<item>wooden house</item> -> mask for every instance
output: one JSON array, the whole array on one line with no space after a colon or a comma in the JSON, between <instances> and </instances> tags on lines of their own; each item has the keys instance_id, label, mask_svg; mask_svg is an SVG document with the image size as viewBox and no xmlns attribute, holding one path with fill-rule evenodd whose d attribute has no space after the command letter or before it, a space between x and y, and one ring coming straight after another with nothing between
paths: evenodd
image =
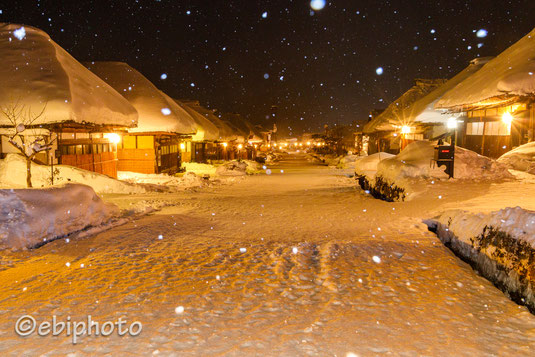
<instances>
[{"instance_id":1,"label":"wooden house","mask_svg":"<svg viewBox=\"0 0 535 357\"><path fill-rule=\"evenodd\" d=\"M122 62L92 62L86 64L87 68L109 84L127 100L137 111L139 116L137 127L129 129L118 144L118 167L120 171L129 171L149 174L154 173L172 173L177 172L181 165L180 147L183 142L196 134L197 126L193 118L179 105L175 101L160 90L137 70Z\"/></svg>"},{"instance_id":2,"label":"wooden house","mask_svg":"<svg viewBox=\"0 0 535 357\"><path fill-rule=\"evenodd\" d=\"M410 124L411 123L408 110L414 103L445 83L445 79L416 79L414 84L411 88L389 105L386 109L364 125L363 131L364 139L367 143L367 150L369 154L380 152L387 152L396 154L410 142L423 139L423 134L412 131Z\"/></svg>"},{"instance_id":3,"label":"wooden house","mask_svg":"<svg viewBox=\"0 0 535 357\"><path fill-rule=\"evenodd\" d=\"M0 152L3 157L9 153L16 153L17 149L9 142L7 136L12 135L17 124L23 124L22 136L29 138L39 136L52 145L52 149L36 156L35 160L45 164L62 164L117 177L117 134L137 125L137 113L133 106L112 88L78 62L41 30L28 26L2 23L0 27L0 58L2 62L0 69L0 107L4 113L0 113ZM16 112L16 120L11 120L4 114L9 111Z\"/></svg>"},{"instance_id":4,"label":"wooden house","mask_svg":"<svg viewBox=\"0 0 535 357\"><path fill-rule=\"evenodd\" d=\"M482 67L478 72L469 77L443 96L435 105L435 109L444 109L453 114L459 116L461 122L457 130L457 144L486 156L496 158L515 147L534 140L535 112L535 29Z\"/></svg>"}]
</instances>

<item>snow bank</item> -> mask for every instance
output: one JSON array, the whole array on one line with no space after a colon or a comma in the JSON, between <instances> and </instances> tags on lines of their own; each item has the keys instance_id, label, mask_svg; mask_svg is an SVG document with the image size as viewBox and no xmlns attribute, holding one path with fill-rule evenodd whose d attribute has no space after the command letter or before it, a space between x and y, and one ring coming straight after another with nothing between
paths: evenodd
<instances>
[{"instance_id":1,"label":"snow bank","mask_svg":"<svg viewBox=\"0 0 535 357\"><path fill-rule=\"evenodd\" d=\"M527 172L535 175L535 142L531 142L520 146L506 153L496 160L504 164L508 167L515 170Z\"/></svg>"},{"instance_id":2,"label":"snow bank","mask_svg":"<svg viewBox=\"0 0 535 357\"><path fill-rule=\"evenodd\" d=\"M79 183L88 185L94 189L96 193L143 193L147 191L144 187L120 181L104 175L65 165L54 165L54 184L75 183ZM26 187L26 161L21 155L15 154L8 154L4 160L0 160L0 187L9 188L22 188ZM51 186L51 167L46 165L40 165L32 162L32 183L34 187L46 187Z\"/></svg>"},{"instance_id":3,"label":"snow bank","mask_svg":"<svg viewBox=\"0 0 535 357\"><path fill-rule=\"evenodd\" d=\"M360 157L355 161L355 174L358 176L367 176L370 180L374 178L377 171L377 167L379 163L383 160L394 157L395 155L383 152L379 152L368 156Z\"/></svg>"},{"instance_id":4,"label":"snow bank","mask_svg":"<svg viewBox=\"0 0 535 357\"><path fill-rule=\"evenodd\" d=\"M216 170L216 174L222 176L241 176L246 175L246 171L248 166L246 162L240 161L232 161L219 166Z\"/></svg>"},{"instance_id":5,"label":"snow bank","mask_svg":"<svg viewBox=\"0 0 535 357\"><path fill-rule=\"evenodd\" d=\"M444 172L445 166L437 167L432 164L436 142L426 141L418 141L410 144L399 154L394 157L383 160L378 164L377 171L377 176L382 176L385 180L402 184L408 179L419 178L435 178L439 179L448 177ZM461 147L455 147L454 178L461 179L472 179L499 180L508 178L512 178L505 165L498 163L494 160Z\"/></svg>"},{"instance_id":6,"label":"snow bank","mask_svg":"<svg viewBox=\"0 0 535 357\"><path fill-rule=\"evenodd\" d=\"M362 162L357 162L355 172L359 179L359 183L362 188L371 192L374 197L389 201L396 200L404 200L408 196L414 197L417 188L423 186L419 180L434 179L447 179L448 175L444 172L445 166L437 167L433 162L435 142L423 141L418 141L410 144L398 155L382 159L383 153L371 155ZM476 181L483 180L501 180L514 178L505 165L466 149L457 146L455 150L454 178L459 179ZM374 170L376 166L375 176Z\"/></svg>"},{"instance_id":7,"label":"snow bank","mask_svg":"<svg viewBox=\"0 0 535 357\"><path fill-rule=\"evenodd\" d=\"M7 247L18 248L38 246L44 242L82 230L89 227L95 227L104 224L119 213L119 209L114 205L102 201L90 186L76 184L67 184L63 186L44 189L0 189L0 244Z\"/></svg>"},{"instance_id":8,"label":"snow bank","mask_svg":"<svg viewBox=\"0 0 535 357\"><path fill-rule=\"evenodd\" d=\"M164 174L147 174L125 171L118 171L118 179L134 184L145 184L177 188L200 187L206 184L208 181L192 172L188 172L181 177Z\"/></svg>"},{"instance_id":9,"label":"snow bank","mask_svg":"<svg viewBox=\"0 0 535 357\"><path fill-rule=\"evenodd\" d=\"M181 167L185 168L187 172L192 172L198 175L208 175L213 176L217 173L216 172L217 167L213 165L193 162L183 162Z\"/></svg>"},{"instance_id":10,"label":"snow bank","mask_svg":"<svg viewBox=\"0 0 535 357\"><path fill-rule=\"evenodd\" d=\"M535 211L526 210L519 207L507 208L487 214L472 214L461 210L447 211L435 219L427 222L431 229L436 230L440 239L458 255L472 264L488 279L510 295L513 300L527 305L531 311L535 311L535 296L533 290L535 282L533 267L535 260Z\"/></svg>"},{"instance_id":11,"label":"snow bank","mask_svg":"<svg viewBox=\"0 0 535 357\"><path fill-rule=\"evenodd\" d=\"M255 161L249 160L243 160L241 161L247 164L246 171L246 173L250 175L255 174L261 173L263 170L263 166L259 163Z\"/></svg>"}]
</instances>

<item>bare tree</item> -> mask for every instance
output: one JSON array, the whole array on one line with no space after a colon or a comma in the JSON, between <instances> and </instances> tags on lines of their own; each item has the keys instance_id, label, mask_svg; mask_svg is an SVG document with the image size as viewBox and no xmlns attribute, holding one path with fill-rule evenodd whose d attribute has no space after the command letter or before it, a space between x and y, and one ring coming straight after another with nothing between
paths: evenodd
<instances>
[{"instance_id":1,"label":"bare tree","mask_svg":"<svg viewBox=\"0 0 535 357\"><path fill-rule=\"evenodd\" d=\"M38 121L44 114L47 104L44 105L42 110L38 113L32 112L31 107L27 107L18 100L5 106L0 106L0 113L9 121L11 130L7 136L10 143L25 157L26 161L27 172L26 179L27 187L32 188L31 175L31 164L37 154L51 149L53 142L48 140L46 136L42 135L32 135L31 130L39 128Z\"/></svg>"}]
</instances>

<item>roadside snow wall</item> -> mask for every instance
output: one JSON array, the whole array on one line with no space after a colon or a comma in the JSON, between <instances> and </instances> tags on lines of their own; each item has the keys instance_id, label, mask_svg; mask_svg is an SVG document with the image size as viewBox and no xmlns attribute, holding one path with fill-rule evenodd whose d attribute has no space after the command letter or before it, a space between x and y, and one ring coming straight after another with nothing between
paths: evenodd
<instances>
[{"instance_id":1,"label":"roadside snow wall","mask_svg":"<svg viewBox=\"0 0 535 357\"><path fill-rule=\"evenodd\" d=\"M434 148L437 142L429 141L417 141L410 144L397 156L383 158L384 153L373 154L378 156L371 155L367 161L356 162L356 175L362 188L369 191L374 197L389 201L403 201L411 196L421 184L421 180L438 179L448 179L448 175L444 173L445 168L433 166ZM455 147L454 179L478 181L485 180L493 181L513 178L505 165L496 161L461 147ZM375 172L372 170L375 164Z\"/></svg>"},{"instance_id":2,"label":"roadside snow wall","mask_svg":"<svg viewBox=\"0 0 535 357\"><path fill-rule=\"evenodd\" d=\"M37 247L47 242L87 228L99 226L106 223L119 214L119 210L115 205L106 203L99 198L91 187L79 184L67 184L63 186L41 189L0 189L0 245L10 248L30 248Z\"/></svg>"},{"instance_id":3,"label":"roadside snow wall","mask_svg":"<svg viewBox=\"0 0 535 357\"><path fill-rule=\"evenodd\" d=\"M513 300L520 304L527 306L531 312L535 314L535 211L529 211L516 206L515 208L507 208L487 214L472 214L461 210L447 211L435 219L426 222L432 231L436 232L441 241L458 256L470 264L486 278L507 294Z\"/></svg>"}]
</instances>

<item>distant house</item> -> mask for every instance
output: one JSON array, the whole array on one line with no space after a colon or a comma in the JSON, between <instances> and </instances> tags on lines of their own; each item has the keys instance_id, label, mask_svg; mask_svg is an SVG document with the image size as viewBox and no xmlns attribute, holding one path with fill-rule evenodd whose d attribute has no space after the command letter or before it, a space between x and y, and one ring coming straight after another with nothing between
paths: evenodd
<instances>
[{"instance_id":1,"label":"distant house","mask_svg":"<svg viewBox=\"0 0 535 357\"><path fill-rule=\"evenodd\" d=\"M366 124L363 129L363 141L367 142L368 153L371 154L378 152L398 153L401 149L409 143L415 140L423 140L423 134L414 132L411 128L411 119L408 110L414 103L445 83L445 79L416 79L414 85L401 96L392 103L383 111Z\"/></svg>"},{"instance_id":2,"label":"distant house","mask_svg":"<svg viewBox=\"0 0 535 357\"><path fill-rule=\"evenodd\" d=\"M239 132L243 133L244 138L243 149L240 153L242 158L247 159L253 159L255 158L260 145L263 143L263 135L261 130L257 127L253 125L239 113L223 113L222 118L227 122L234 126Z\"/></svg>"},{"instance_id":3,"label":"distant house","mask_svg":"<svg viewBox=\"0 0 535 357\"><path fill-rule=\"evenodd\" d=\"M86 64L87 68L109 84L127 100L137 110L139 117L137 127L128 129L128 133L124 135L118 145L119 171L130 171L149 174L154 173L174 173L180 168L180 144L196 133L198 126L193 118L179 105L175 101L160 90L137 70L122 62L92 62Z\"/></svg>"},{"instance_id":4,"label":"distant house","mask_svg":"<svg viewBox=\"0 0 535 357\"><path fill-rule=\"evenodd\" d=\"M218 143L221 139L218 127L204 116L189 106L184 101L176 100L174 101L183 108L195 121L197 125L197 133L181 145L181 154L183 162L196 162L203 163L210 159L214 159L217 157L218 147Z\"/></svg>"},{"instance_id":5,"label":"distant house","mask_svg":"<svg viewBox=\"0 0 535 357\"><path fill-rule=\"evenodd\" d=\"M535 28L519 41L483 66L478 72L464 80L440 99L435 105L435 109L445 109L460 116L463 121L458 129L458 144L472 150L489 157L497 157L519 145L535 140L534 130L535 126Z\"/></svg>"},{"instance_id":6,"label":"distant house","mask_svg":"<svg viewBox=\"0 0 535 357\"><path fill-rule=\"evenodd\" d=\"M472 60L467 67L445 83L429 93L406 108L403 115L410 132L416 134L422 134L424 139L431 139L444 138L453 135L453 127L457 126L458 116L453 116L442 109L435 109L436 103L447 93L460 83L474 74L484 66L488 61L492 59L490 56L485 58L479 58Z\"/></svg>"},{"instance_id":7,"label":"distant house","mask_svg":"<svg viewBox=\"0 0 535 357\"><path fill-rule=\"evenodd\" d=\"M232 160L237 158L240 142L243 142L243 136L225 122L215 115L215 110L206 108L200 105L199 101L181 100L182 103L202 115L216 126L219 131L219 138L215 145L210 145L209 147L205 147L205 152L206 160Z\"/></svg>"},{"instance_id":8,"label":"distant house","mask_svg":"<svg viewBox=\"0 0 535 357\"><path fill-rule=\"evenodd\" d=\"M0 23L0 30L0 108L7 109L16 107L23 112L43 113L40 118L24 130L23 135L33 136L38 135L53 143L53 149L37 156L36 160L46 164L65 164L108 175L117 178L117 148L116 143L117 133L137 125L137 113L133 106L112 88L78 62L41 30L28 26ZM0 114L0 152L2 156L17 151L8 141L6 136L14 130L13 125L4 115Z\"/></svg>"}]
</instances>

